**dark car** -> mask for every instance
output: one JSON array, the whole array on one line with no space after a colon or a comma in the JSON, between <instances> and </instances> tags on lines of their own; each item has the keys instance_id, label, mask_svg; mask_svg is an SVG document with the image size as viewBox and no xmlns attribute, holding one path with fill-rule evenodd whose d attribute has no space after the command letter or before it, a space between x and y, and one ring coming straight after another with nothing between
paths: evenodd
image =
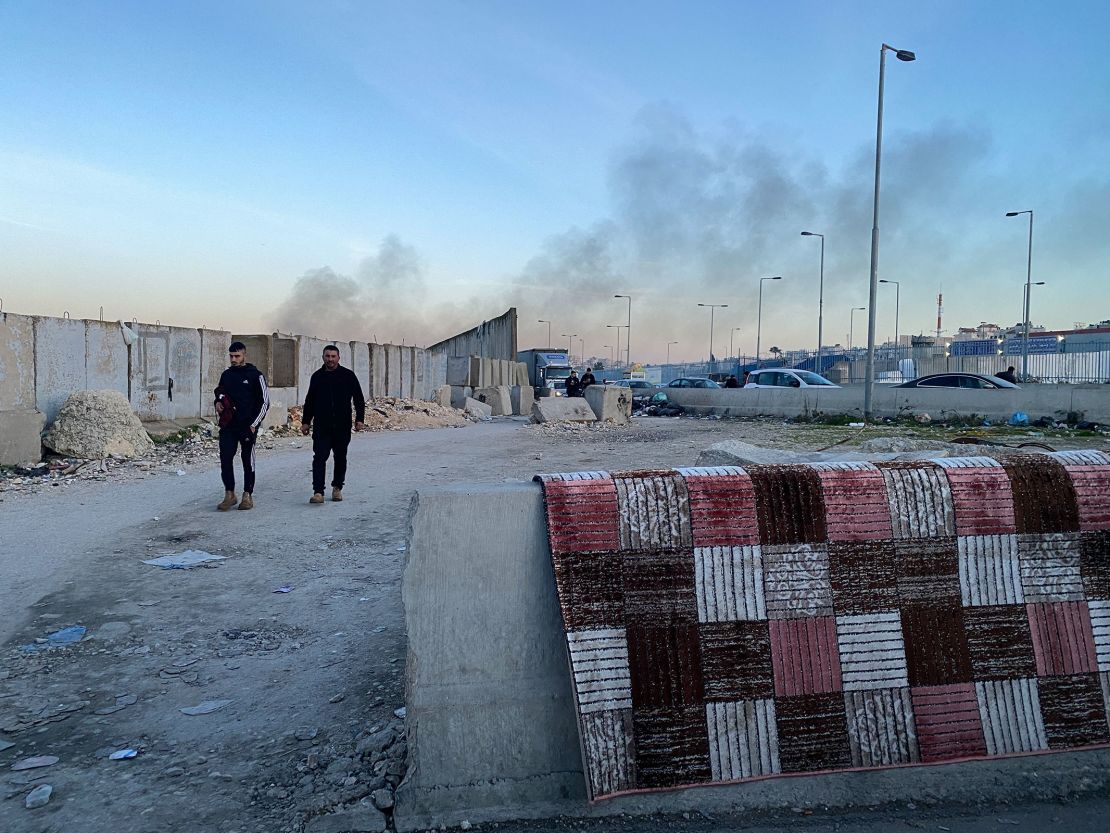
<instances>
[{"instance_id":1,"label":"dark car","mask_svg":"<svg viewBox=\"0 0 1110 833\"><path fill-rule=\"evenodd\" d=\"M672 381L666 386L669 388L705 388L720 389L721 385L711 379L694 377L688 378L680 378Z\"/></svg>"},{"instance_id":2,"label":"dark car","mask_svg":"<svg viewBox=\"0 0 1110 833\"><path fill-rule=\"evenodd\" d=\"M900 388L944 388L1016 390L1018 386L995 376L960 372L926 375L893 387Z\"/></svg>"}]
</instances>

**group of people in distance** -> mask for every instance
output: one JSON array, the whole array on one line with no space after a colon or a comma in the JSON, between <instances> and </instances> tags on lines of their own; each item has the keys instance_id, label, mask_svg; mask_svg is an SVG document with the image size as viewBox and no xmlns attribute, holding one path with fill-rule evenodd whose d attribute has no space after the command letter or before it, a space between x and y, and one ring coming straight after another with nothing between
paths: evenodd
<instances>
[{"instance_id":1,"label":"group of people in distance","mask_svg":"<svg viewBox=\"0 0 1110 833\"><path fill-rule=\"evenodd\" d=\"M236 506L240 510L252 510L256 477L255 466L255 449L257 434L269 408L269 396L265 376L258 368L246 361L247 350L243 342L235 341L229 347L229 366L222 374L215 392L215 407L219 421L219 443L222 479L226 495L216 508L224 512ZM327 345L322 351L322 366L312 374L302 410L301 431L303 435L313 434L312 495L308 503L316 505L325 503L326 464L329 456L333 458L332 501L342 501L347 467L347 451L352 435L352 409L354 432L365 429L365 400L359 380L353 371L340 365L340 353L337 345ZM235 457L241 453L244 478L242 500L236 497Z\"/></svg>"},{"instance_id":2,"label":"group of people in distance","mask_svg":"<svg viewBox=\"0 0 1110 833\"><path fill-rule=\"evenodd\" d=\"M592 367L587 367L585 372L580 378L576 370L572 370L566 381L566 395L569 397L580 397L584 396L585 389L592 384L596 384L596 380L592 371Z\"/></svg>"}]
</instances>

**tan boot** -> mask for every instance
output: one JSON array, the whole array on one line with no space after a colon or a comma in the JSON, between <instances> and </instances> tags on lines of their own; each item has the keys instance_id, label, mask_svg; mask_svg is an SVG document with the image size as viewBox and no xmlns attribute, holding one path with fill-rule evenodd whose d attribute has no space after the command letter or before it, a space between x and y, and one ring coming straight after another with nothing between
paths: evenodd
<instances>
[{"instance_id":1,"label":"tan boot","mask_svg":"<svg viewBox=\"0 0 1110 833\"><path fill-rule=\"evenodd\" d=\"M238 499L234 491L226 491L223 501L218 504L217 509L221 511L226 511L235 506L238 501Z\"/></svg>"},{"instance_id":2,"label":"tan boot","mask_svg":"<svg viewBox=\"0 0 1110 833\"><path fill-rule=\"evenodd\" d=\"M332 493L332 501L338 502L343 500L342 488L333 488Z\"/></svg>"},{"instance_id":3,"label":"tan boot","mask_svg":"<svg viewBox=\"0 0 1110 833\"><path fill-rule=\"evenodd\" d=\"M238 510L248 510L254 508L253 498L251 493L244 493L241 501L238 506Z\"/></svg>"},{"instance_id":4,"label":"tan boot","mask_svg":"<svg viewBox=\"0 0 1110 833\"><path fill-rule=\"evenodd\" d=\"M314 493L312 497L310 498L309 503L314 505L319 504L323 504L325 501L324 495L321 493Z\"/></svg>"}]
</instances>

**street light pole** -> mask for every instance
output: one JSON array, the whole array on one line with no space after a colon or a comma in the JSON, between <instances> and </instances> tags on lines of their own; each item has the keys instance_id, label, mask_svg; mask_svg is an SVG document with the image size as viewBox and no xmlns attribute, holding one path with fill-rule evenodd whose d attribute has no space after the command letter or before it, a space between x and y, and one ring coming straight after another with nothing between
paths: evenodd
<instances>
[{"instance_id":1,"label":"street light pole","mask_svg":"<svg viewBox=\"0 0 1110 833\"><path fill-rule=\"evenodd\" d=\"M709 361L710 363L714 362L713 345L714 318L715 308L727 308L728 304L712 304L698 303L698 307L708 307L711 311L711 316L709 336Z\"/></svg>"},{"instance_id":2,"label":"street light pole","mask_svg":"<svg viewBox=\"0 0 1110 833\"><path fill-rule=\"evenodd\" d=\"M572 342L573 338L578 337L578 334L561 334L562 337L568 337L568 361L570 361L572 352Z\"/></svg>"},{"instance_id":3,"label":"street light pole","mask_svg":"<svg viewBox=\"0 0 1110 833\"><path fill-rule=\"evenodd\" d=\"M900 290L900 282L884 279L880 279L879 283L896 285L896 307L895 330L895 346L896 348L900 345L899 338Z\"/></svg>"},{"instance_id":4,"label":"street light pole","mask_svg":"<svg viewBox=\"0 0 1110 833\"><path fill-rule=\"evenodd\" d=\"M741 327L733 327L730 332L730 360L738 357L734 351L734 336L736 332L742 329Z\"/></svg>"},{"instance_id":5,"label":"street light pole","mask_svg":"<svg viewBox=\"0 0 1110 833\"><path fill-rule=\"evenodd\" d=\"M626 295L616 294L614 298L625 298L628 302L628 318L626 338L626 362L627 366L631 367L630 354L630 335L631 313L631 303L632 299L630 295Z\"/></svg>"},{"instance_id":6,"label":"street light pole","mask_svg":"<svg viewBox=\"0 0 1110 833\"><path fill-rule=\"evenodd\" d=\"M1023 379L1027 377L1028 367L1028 345L1030 326L1030 314L1031 260L1033 233L1033 209L1024 211L1007 212L1006 217L1012 217L1027 214L1029 215L1028 252L1027 263L1027 276L1025 296L1022 348L1022 375Z\"/></svg>"},{"instance_id":7,"label":"street light pole","mask_svg":"<svg viewBox=\"0 0 1110 833\"><path fill-rule=\"evenodd\" d=\"M783 276L775 276L771 277L764 277L760 278L757 323L756 367L757 370L760 365L761 337L761 324L762 304L763 282L770 280L781 280Z\"/></svg>"},{"instance_id":8,"label":"street light pole","mask_svg":"<svg viewBox=\"0 0 1110 833\"><path fill-rule=\"evenodd\" d=\"M672 341L667 343L667 364L670 365L670 349L671 345L678 344L678 341Z\"/></svg>"},{"instance_id":9,"label":"street light pole","mask_svg":"<svg viewBox=\"0 0 1110 833\"><path fill-rule=\"evenodd\" d=\"M852 349L853 344L854 322L854 311L861 311L866 309L866 307L857 307L855 308L851 308L850 313L850 320L849 343L848 347L850 352Z\"/></svg>"},{"instance_id":10,"label":"street light pole","mask_svg":"<svg viewBox=\"0 0 1110 833\"><path fill-rule=\"evenodd\" d=\"M586 359L584 347L584 338L580 338L580 355L582 363L584 364L586 363Z\"/></svg>"},{"instance_id":11,"label":"street light pole","mask_svg":"<svg viewBox=\"0 0 1110 833\"><path fill-rule=\"evenodd\" d=\"M821 242L820 257L818 333L815 371L818 375L822 374L822 365L823 321L823 282L825 239L824 234L807 231L802 231L801 236L812 236L819 237Z\"/></svg>"},{"instance_id":12,"label":"street light pole","mask_svg":"<svg viewBox=\"0 0 1110 833\"><path fill-rule=\"evenodd\" d=\"M864 419L871 419L874 378L875 352L876 308L879 246L878 221L879 211L880 181L885 65L885 56L887 51L893 51L899 60L907 62L915 61L916 56L912 51L894 49L883 42L880 52L875 168L873 207L873 222L871 246L868 317L868 345L864 394Z\"/></svg>"},{"instance_id":13,"label":"street light pole","mask_svg":"<svg viewBox=\"0 0 1110 833\"><path fill-rule=\"evenodd\" d=\"M548 332L547 344L546 346L549 350L552 345L551 340L551 322L546 320L538 320L538 323L547 324Z\"/></svg>"},{"instance_id":14,"label":"street light pole","mask_svg":"<svg viewBox=\"0 0 1110 833\"><path fill-rule=\"evenodd\" d=\"M611 360L610 363L610 367L612 367L613 363L613 349L612 345L602 345L604 350L605 349L610 349Z\"/></svg>"},{"instance_id":15,"label":"street light pole","mask_svg":"<svg viewBox=\"0 0 1110 833\"><path fill-rule=\"evenodd\" d=\"M616 343L616 357L619 358L620 356L620 329L624 327L624 325L606 325L607 328L612 328L616 329L616 336L617 334Z\"/></svg>"}]
</instances>

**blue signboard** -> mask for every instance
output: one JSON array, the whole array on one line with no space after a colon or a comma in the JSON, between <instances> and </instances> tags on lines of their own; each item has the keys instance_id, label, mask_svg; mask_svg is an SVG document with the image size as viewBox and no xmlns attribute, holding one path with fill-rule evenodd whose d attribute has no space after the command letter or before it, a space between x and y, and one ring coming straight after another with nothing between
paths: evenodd
<instances>
[{"instance_id":1,"label":"blue signboard","mask_svg":"<svg viewBox=\"0 0 1110 833\"><path fill-rule=\"evenodd\" d=\"M1055 336L1031 336L1028 340L1028 354L1055 354L1063 351L1063 342ZM1019 337L1010 339L1005 342L1005 353L1009 356L1020 356L1022 352L1022 339Z\"/></svg>"},{"instance_id":2,"label":"blue signboard","mask_svg":"<svg viewBox=\"0 0 1110 833\"><path fill-rule=\"evenodd\" d=\"M1001 346L995 339L980 339L982 340L954 341L950 346L950 355L955 356L985 356L997 354Z\"/></svg>"}]
</instances>

